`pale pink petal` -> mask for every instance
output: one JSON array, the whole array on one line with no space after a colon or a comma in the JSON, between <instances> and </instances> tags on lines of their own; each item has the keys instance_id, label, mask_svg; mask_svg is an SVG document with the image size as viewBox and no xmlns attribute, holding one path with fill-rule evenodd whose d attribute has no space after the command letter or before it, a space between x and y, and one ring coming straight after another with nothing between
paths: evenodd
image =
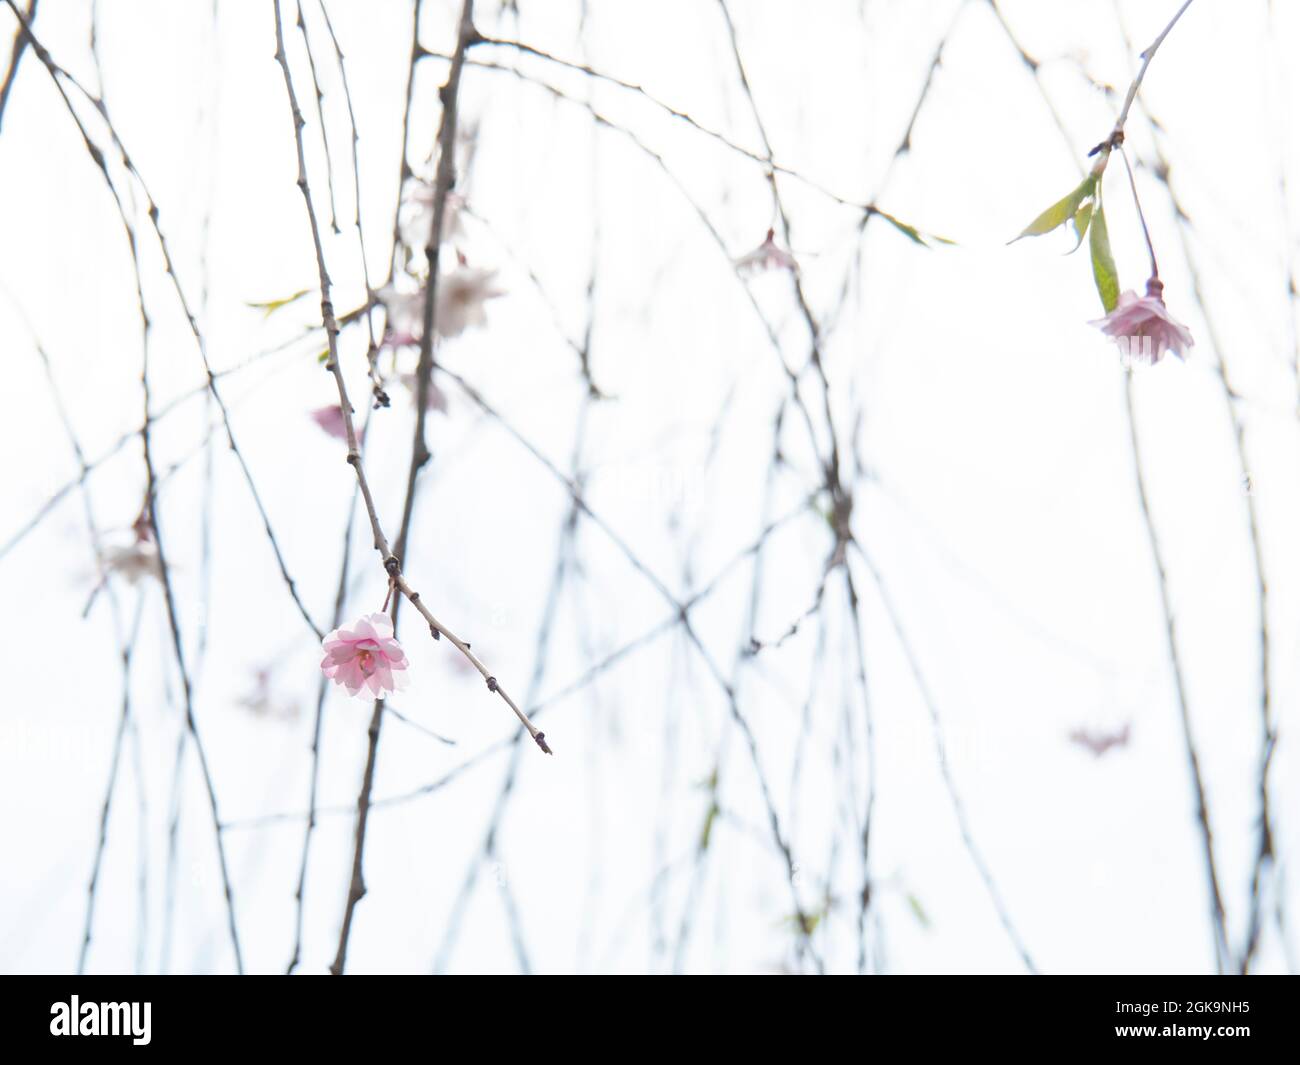
<instances>
[{"instance_id":1,"label":"pale pink petal","mask_svg":"<svg viewBox=\"0 0 1300 1065\"><path fill-rule=\"evenodd\" d=\"M377 615L367 615L357 620L354 624L354 642L371 641L377 641L381 634L377 631L372 619Z\"/></svg>"},{"instance_id":2,"label":"pale pink petal","mask_svg":"<svg viewBox=\"0 0 1300 1065\"><path fill-rule=\"evenodd\" d=\"M407 662L405 654L399 643L394 638L380 642L380 651L388 661L397 667L404 668Z\"/></svg>"},{"instance_id":3,"label":"pale pink petal","mask_svg":"<svg viewBox=\"0 0 1300 1065\"><path fill-rule=\"evenodd\" d=\"M345 666L355 661L357 657L357 653L355 647L350 645L346 647L333 649L327 657L327 661L337 667Z\"/></svg>"},{"instance_id":4,"label":"pale pink petal","mask_svg":"<svg viewBox=\"0 0 1300 1065\"><path fill-rule=\"evenodd\" d=\"M383 638L392 638L394 633L391 617L386 613L381 612L368 615L368 618L378 635Z\"/></svg>"}]
</instances>

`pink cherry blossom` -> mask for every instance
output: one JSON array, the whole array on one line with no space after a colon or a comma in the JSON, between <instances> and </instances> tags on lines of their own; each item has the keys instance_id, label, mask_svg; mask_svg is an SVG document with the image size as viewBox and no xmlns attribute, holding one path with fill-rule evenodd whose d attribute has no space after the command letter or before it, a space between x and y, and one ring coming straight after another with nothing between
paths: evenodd
<instances>
[{"instance_id":1,"label":"pink cherry blossom","mask_svg":"<svg viewBox=\"0 0 1300 1065\"><path fill-rule=\"evenodd\" d=\"M764 240L757 248L736 260L735 267L743 274L750 274L772 269L785 269L795 273L798 268L797 263L791 254L777 246L775 242L775 233L773 229L769 229Z\"/></svg>"},{"instance_id":2,"label":"pink cherry blossom","mask_svg":"<svg viewBox=\"0 0 1300 1065\"><path fill-rule=\"evenodd\" d=\"M1195 345L1190 331L1170 314L1162 298L1163 284L1154 276L1147 284L1147 296L1139 297L1131 290L1124 291L1119 297L1116 307L1104 318L1090 322L1116 341L1126 362L1144 360L1151 364L1158 362L1167 350L1184 359L1184 349Z\"/></svg>"},{"instance_id":3,"label":"pink cherry blossom","mask_svg":"<svg viewBox=\"0 0 1300 1065\"><path fill-rule=\"evenodd\" d=\"M341 408L336 404L322 407L310 412L310 416L322 430L331 436L346 442L346 432L344 420ZM364 428L357 428L358 441L364 441Z\"/></svg>"},{"instance_id":4,"label":"pink cherry blossom","mask_svg":"<svg viewBox=\"0 0 1300 1065\"><path fill-rule=\"evenodd\" d=\"M327 635L321 644L325 654L320 666L326 677L347 688L350 695L356 696L364 690L375 696L405 688L408 682L406 672L409 662L394 634L392 623L387 613L376 613L362 616L349 627L340 627Z\"/></svg>"},{"instance_id":5,"label":"pink cherry blossom","mask_svg":"<svg viewBox=\"0 0 1300 1065\"><path fill-rule=\"evenodd\" d=\"M441 275L437 286L435 316L437 335L444 338L457 337L470 327L481 327L487 324L486 301L506 295L506 291L495 282L496 270L468 267L462 256L458 256L458 265ZM400 292L391 284L376 293L385 308L388 322L385 346L394 348L406 345L418 345L423 335L423 319L426 291L425 287L413 292Z\"/></svg>"},{"instance_id":6,"label":"pink cherry blossom","mask_svg":"<svg viewBox=\"0 0 1300 1065\"><path fill-rule=\"evenodd\" d=\"M497 271L469 267L462 264L457 268L444 274L438 282L436 325L437 333L445 338L458 336L470 327L482 327L488 323L484 307L487 300L503 296L507 292L493 282Z\"/></svg>"}]
</instances>

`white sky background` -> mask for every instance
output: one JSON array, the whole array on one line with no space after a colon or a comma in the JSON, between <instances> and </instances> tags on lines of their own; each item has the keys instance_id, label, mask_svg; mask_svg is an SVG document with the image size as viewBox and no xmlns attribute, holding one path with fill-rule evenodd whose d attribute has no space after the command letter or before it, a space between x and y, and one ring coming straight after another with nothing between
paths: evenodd
<instances>
[{"instance_id":1,"label":"white sky background","mask_svg":"<svg viewBox=\"0 0 1300 1065\"><path fill-rule=\"evenodd\" d=\"M958 246L925 250L888 227L792 176L777 179L823 350L858 539L876 564L928 690L972 837L1033 960L1045 972L1203 972L1214 966L1203 863L1155 570L1140 507L1117 351L1087 322L1101 314L1086 258L1063 233L1006 247L1007 239L1078 181L1080 162L1113 122L1133 64L1176 7L1173 1L1000 3L1070 134L1068 143L987 3L735 3L738 44L777 161L847 200L869 202ZM822 610L780 646L745 661L753 560L738 566L691 618L756 737L758 768L705 661L674 627L539 716L556 757L522 746L490 855L483 849L513 757L498 750L435 793L373 811L349 971L712 971L857 970L863 877L873 886L865 938L868 968L896 973L1024 971L958 829L928 709L870 570L851 551L870 697L864 706L842 573L831 576ZM702 587L822 482L799 415L785 411L782 468L770 479L774 418L790 392L779 358L732 265L775 221L764 168L628 91L498 47L473 52L591 103L663 160L527 80L470 66L462 86L462 119L478 127L462 251L507 287L484 328L445 343L438 359L474 384L517 433L568 472L585 389L570 340L582 340L594 261L591 374L611 400L591 405L580 460L588 504L679 599ZM1272 694L1280 737L1269 779L1279 861L1256 971L1287 971L1296 953L1273 913L1297 894L1294 724L1300 693L1300 517L1295 318L1286 294L1300 212L1296 82L1281 60L1300 27L1294 4L1195 2L1154 60L1142 96L1158 119L1206 300L1198 307L1169 194L1144 167L1138 177L1171 309L1196 335L1192 357L1137 372L1135 404L1153 520L1163 549L1234 950L1244 941L1256 834L1260 744L1258 609L1242 478L1205 313L1238 394L1269 590ZM99 3L96 14L105 91L118 131L148 184L215 368L252 364L221 381L236 432L308 611L328 628L353 477L341 448L306 416L334 394L315 357L323 347L314 295L269 317L247 306L317 284L268 3ZM159 467L185 459L159 503L229 855L246 968L282 972L291 953L320 649L287 595L241 474L218 431L208 467L200 450L211 412L199 395L156 425ZM141 423L139 313L120 219L47 74L28 52L0 129L0 331L9 418L0 521L3 544L78 470L33 341L38 336L84 450L94 459ZM96 564L74 491L0 560L0 643L10 650L0 728L0 970L75 969L123 687L108 598L81 619ZM435 417L405 572L429 604L532 707L673 612L600 527L580 518L538 687L528 687L570 497L534 456L444 377L451 412ZM89 971L232 971L210 814L191 748L184 757L177 851L169 864L168 822L181 709L161 593L147 584L130 685L132 722L112 803ZM616 75L751 150L762 151L719 8L705 3L551 3L521 0L518 18L479 0L478 27ZM395 797L438 779L517 731L507 707L403 612L413 685L392 706L456 745L385 718L374 796ZM360 203L373 279L388 272L410 28L410 4L331 2L360 129ZM302 971L324 972L338 944L370 705L338 691L325 703L319 820L307 882ZM834 535L811 508L767 539L753 634L774 641L811 605ZM315 0L304 4L321 78L342 230L325 247L340 312L363 302L344 97ZM138 202L155 408L202 385L201 360ZM414 416L406 392L372 419L366 461L390 535L399 521ZM87 482L98 524L124 542L143 495L143 463L134 440ZM94 87L88 3L44 0L35 27L56 60ZM784 272L748 282L790 366L808 359L808 334ZM1105 187L1122 286L1141 290L1147 260L1117 159ZM288 32L315 197L327 223L325 163L300 34ZM385 579L360 515L347 617L380 609ZM445 63L418 67L410 158L429 157ZM788 868L774 846L759 771L794 855L799 905L822 918L800 956ZM1132 741L1098 760L1068 741L1070 731L1128 725ZM449 50L458 4L427 0L421 40ZM364 326L340 340L353 401L364 411ZM869 718L874 729L876 803L866 873L861 852ZM240 705L266 665L291 720ZM905 156L890 165L944 34L948 40ZM1153 160L1151 125L1139 106L1127 130L1137 160ZM721 812L698 856L715 769ZM117 600L129 621L137 591L122 583ZM808 373L801 394L820 413L820 390ZM0 12L4 63L15 19Z\"/></svg>"}]
</instances>

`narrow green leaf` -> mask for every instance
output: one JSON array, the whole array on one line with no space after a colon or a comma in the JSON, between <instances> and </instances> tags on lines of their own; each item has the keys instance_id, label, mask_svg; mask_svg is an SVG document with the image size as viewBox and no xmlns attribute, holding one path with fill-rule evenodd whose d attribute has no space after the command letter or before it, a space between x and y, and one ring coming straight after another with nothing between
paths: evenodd
<instances>
[{"instance_id":1,"label":"narrow green leaf","mask_svg":"<svg viewBox=\"0 0 1300 1065\"><path fill-rule=\"evenodd\" d=\"M920 233L915 227L908 224L883 211L875 211L876 214L918 245L927 246Z\"/></svg>"},{"instance_id":2,"label":"narrow green leaf","mask_svg":"<svg viewBox=\"0 0 1300 1065\"><path fill-rule=\"evenodd\" d=\"M254 309L262 310L265 317L269 317L277 311L297 301L315 290L310 288L301 290L285 298L259 302L250 301L245 304Z\"/></svg>"},{"instance_id":3,"label":"narrow green leaf","mask_svg":"<svg viewBox=\"0 0 1300 1065\"><path fill-rule=\"evenodd\" d=\"M1081 245L1088 231L1095 206L1094 201L1090 199L1084 201L1074 216L1073 223L1077 236L1077 242L1068 254L1073 254Z\"/></svg>"},{"instance_id":4,"label":"narrow green leaf","mask_svg":"<svg viewBox=\"0 0 1300 1065\"><path fill-rule=\"evenodd\" d=\"M927 913L918 898L913 894L907 894L907 901L914 916L920 925L927 929L931 927L931 923Z\"/></svg>"},{"instance_id":5,"label":"narrow green leaf","mask_svg":"<svg viewBox=\"0 0 1300 1065\"><path fill-rule=\"evenodd\" d=\"M317 355L316 360L319 363L323 364L327 362L329 355L329 350L327 346Z\"/></svg>"},{"instance_id":6,"label":"narrow green leaf","mask_svg":"<svg viewBox=\"0 0 1300 1065\"><path fill-rule=\"evenodd\" d=\"M1118 303L1119 287L1117 272L1110 246L1107 227L1102 205L1098 203L1094 211L1090 234L1090 247L1093 271L1096 286L1104 308L1107 313L1113 310Z\"/></svg>"},{"instance_id":7,"label":"narrow green leaf","mask_svg":"<svg viewBox=\"0 0 1300 1065\"><path fill-rule=\"evenodd\" d=\"M920 246L930 248L930 241L950 246L955 246L956 242L947 238L933 234L924 233L915 227L877 208L872 208L871 213L881 218L901 233Z\"/></svg>"},{"instance_id":8,"label":"narrow green leaf","mask_svg":"<svg viewBox=\"0 0 1300 1065\"><path fill-rule=\"evenodd\" d=\"M712 803L708 809L701 834L698 848L700 852L707 851L711 840L711 835L714 824L720 811L716 803Z\"/></svg>"},{"instance_id":9,"label":"narrow green leaf","mask_svg":"<svg viewBox=\"0 0 1300 1065\"><path fill-rule=\"evenodd\" d=\"M1096 176L1090 174L1073 190L1066 196L1045 210L1026 227L1011 243L1029 236L1036 236L1048 233L1072 220L1083 201L1093 194L1096 184Z\"/></svg>"}]
</instances>

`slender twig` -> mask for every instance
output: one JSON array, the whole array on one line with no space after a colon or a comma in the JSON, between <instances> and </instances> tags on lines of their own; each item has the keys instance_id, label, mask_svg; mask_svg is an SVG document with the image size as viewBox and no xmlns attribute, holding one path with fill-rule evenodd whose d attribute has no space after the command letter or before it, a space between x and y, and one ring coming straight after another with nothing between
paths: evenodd
<instances>
[{"instance_id":1,"label":"slender twig","mask_svg":"<svg viewBox=\"0 0 1300 1065\"><path fill-rule=\"evenodd\" d=\"M361 194L359 160L359 145L360 139L345 58L324 0L320 0L320 10L334 50L350 124L351 139L350 144L353 176L354 210L353 223L357 233L363 282L366 289L366 319L369 343L367 357L377 401L382 402L375 366L377 347L373 311L376 304L371 278L364 231L361 219ZM400 194L395 212L395 227L400 216ZM409 120L409 112L404 117L404 122Z\"/></svg>"},{"instance_id":2,"label":"slender twig","mask_svg":"<svg viewBox=\"0 0 1300 1065\"><path fill-rule=\"evenodd\" d=\"M1000 922L1026 969L1035 974L1039 971L1012 918L983 853L976 843L966 810L948 759L939 709L926 681L916 653L902 623L902 619L882 572L860 541L854 540L851 545L871 577L919 692L931 719L939 766L964 846L989 896Z\"/></svg>"},{"instance_id":3,"label":"slender twig","mask_svg":"<svg viewBox=\"0 0 1300 1065\"><path fill-rule=\"evenodd\" d=\"M1159 538L1150 509L1146 504L1146 485L1138 439L1135 409L1130 400L1132 384L1131 377L1126 380L1126 410L1128 419L1130 448L1133 455L1140 507L1149 542L1152 546L1154 566L1166 622L1165 630L1170 649L1170 666L1179 703L1184 745L1188 760L1193 792L1197 800L1197 823L1205 865L1210 908L1211 930L1217 970L1222 971L1228 954L1226 922L1210 830L1211 817L1200 772L1198 754L1186 704L1186 684L1181 659L1171 638L1171 613L1172 595L1159 547ZM1030 71L1041 96L1055 114L1052 101L1037 65L1030 65ZM1115 139L1114 135L1093 150L1103 155L1098 165L1103 166ZM998 11L1000 25L1015 48L1020 49L1007 22ZM1147 51L1142 68L1144 74L1156 47L1165 38L1163 34ZM1128 116L1131 100L1123 111L1117 126L1121 134ZM1239 424L1237 412L1229 398L1229 413L1235 425ZM1140 80L1136 77L1130 95L1136 100ZM1179 11L1174 22L1190 4L1189 0ZM1248 496L1247 505L1253 509L1253 504Z\"/></svg>"},{"instance_id":4,"label":"slender twig","mask_svg":"<svg viewBox=\"0 0 1300 1065\"><path fill-rule=\"evenodd\" d=\"M405 96L400 142L401 146L397 187L397 202L392 231L392 250L384 286L391 284L398 268L398 259L404 248L401 238L401 207L403 191L413 172L409 160L410 126L417 68L424 53L419 41L419 30L423 0L415 0L412 6L411 47L406 75Z\"/></svg>"},{"instance_id":5,"label":"slender twig","mask_svg":"<svg viewBox=\"0 0 1300 1065\"><path fill-rule=\"evenodd\" d=\"M206 342L186 296L170 252L170 246L159 224L160 210L113 124L104 98L91 92L56 62L34 34L13 0L4 0L22 23L23 32L30 38L33 50L53 81L64 104L82 136L88 151L108 184L113 185L103 151L94 143L72 104L62 84L64 80L85 97L100 114L123 166L139 186L147 205L146 216L161 249L164 269L170 280L200 354L209 389L221 413L229 447L240 467L286 586L303 619L319 638L323 635L310 616L290 574L266 509L247 461L237 444L230 421L228 409L220 392L207 350Z\"/></svg>"},{"instance_id":6,"label":"slender twig","mask_svg":"<svg viewBox=\"0 0 1300 1065\"><path fill-rule=\"evenodd\" d=\"M455 901L450 909L441 940L435 951L432 971L436 974L444 970L462 925L461 916L471 900L481 866L495 855L501 825L516 783L521 763L522 746L519 741L522 733L517 731L511 741L510 757L479 848L470 862ZM574 564L573 541L579 515L576 505L571 505L566 519L562 525L553 572L538 623L532 672L525 690L527 704L533 702L545 677L551 638L565 583ZM585 397L574 448L575 476L580 458L585 425L585 410L592 398L589 392ZM516 928L515 945L521 971L527 975L531 968L521 932Z\"/></svg>"},{"instance_id":7,"label":"slender twig","mask_svg":"<svg viewBox=\"0 0 1300 1065\"><path fill-rule=\"evenodd\" d=\"M143 596L137 598L137 607L129 634L119 650L123 690L119 720L113 743L108 779L99 817L97 841L89 885L85 920L77 967L78 974L84 974L92 938L95 908L103 859L107 843L109 818L112 800L118 777L124 740L131 721L131 706L130 689L132 656L142 614Z\"/></svg>"},{"instance_id":8,"label":"slender twig","mask_svg":"<svg viewBox=\"0 0 1300 1065\"><path fill-rule=\"evenodd\" d=\"M214 833L219 866L227 912L227 920L237 971L243 974L243 961L235 916L232 885L218 811L215 787L204 746L201 740L194 711L194 699L192 679L187 668L175 594L173 589L163 536L158 519L157 496L158 481L152 451L149 410L151 395L148 352L148 320L145 316L144 356L141 377L144 399L144 427L140 433L146 473L146 494L148 519L157 551L169 629L183 692L186 731L193 742L206 792Z\"/></svg>"},{"instance_id":9,"label":"slender twig","mask_svg":"<svg viewBox=\"0 0 1300 1065\"><path fill-rule=\"evenodd\" d=\"M543 736L531 723L484 664L471 652L470 647L432 614L403 575L399 558L391 548L378 518L377 509L358 446L358 440L353 418L354 409L350 403L338 358L337 341L339 326L330 297L331 287L310 192L301 140L302 118L293 88L283 47L276 50L288 90L298 144L299 177L297 182L307 206L321 279L322 317L327 338L328 352L325 367L334 377L339 394L347 444L346 460L354 469L374 538L376 552L380 553L384 568L396 588L421 614L429 625L434 638L447 637L484 678L489 689L502 697L516 714L537 744L549 753ZM420 404L416 422L422 423L426 404ZM427 379L424 397L427 401ZM278 44L283 45L282 32ZM466 47L473 42L467 38Z\"/></svg>"},{"instance_id":10,"label":"slender twig","mask_svg":"<svg viewBox=\"0 0 1300 1065\"><path fill-rule=\"evenodd\" d=\"M325 160L325 164L330 227L333 233L340 234L335 188L333 156L324 115L324 96L321 86L308 32L303 16L301 2L296 5L296 27L302 36L304 49L307 56L314 94L314 107Z\"/></svg>"},{"instance_id":11,"label":"slender twig","mask_svg":"<svg viewBox=\"0 0 1300 1065\"><path fill-rule=\"evenodd\" d=\"M459 87L466 52L476 34L472 21L473 0L465 0L460 16L456 49L446 83L440 91L442 110L438 140L440 151L426 259L428 266L416 390L416 422L403 509L396 542L396 554L385 549L385 562L392 588L401 592L425 617L435 638L444 631L405 582L400 569L413 517L419 473L430 457L425 432L433 354L439 262L447 198L455 177L455 144ZM343 973L351 925L356 905L364 895L363 858L379 736L383 718L383 699L376 699L369 728L367 758L359 798L352 871L336 956L330 970L335 976ZM496 682L469 649L469 645L447 631L447 636L478 669L492 691L500 690ZM551 753L543 737L503 690L501 695L525 724L542 750ZM395 595L392 605L392 621L396 632L402 598ZM353 466L361 476L360 457ZM327 291L324 276L322 282L323 299ZM346 411L346 399L341 396L341 403ZM377 543L380 535L375 524Z\"/></svg>"},{"instance_id":12,"label":"slender twig","mask_svg":"<svg viewBox=\"0 0 1300 1065\"><path fill-rule=\"evenodd\" d=\"M1142 63L1127 93L1114 127L1110 141L1113 145L1122 143L1124 129L1133 103L1137 96L1153 58L1163 42L1194 0L1185 0L1167 25L1145 50L1141 53Z\"/></svg>"},{"instance_id":13,"label":"slender twig","mask_svg":"<svg viewBox=\"0 0 1300 1065\"><path fill-rule=\"evenodd\" d=\"M347 462L353 467L370 522L375 545L392 586L424 617L434 638L446 637L483 676L489 690L501 695L542 751L552 753L543 735L467 644L434 616L403 574L399 555L391 549L379 520L359 448L353 413L339 363L337 341L339 326L333 311L330 280L307 176L302 130L304 124L285 55L279 0L275 0L277 61L281 67L293 121L298 163L298 183L307 210L320 277L322 318L328 342L326 368L336 380L347 443ZM442 147L428 253L430 272L426 294L417 397L417 423L403 516L396 543L397 551L404 551L413 511L416 476L429 457L424 432L435 323L437 256L447 197L453 177L456 97L466 52L477 36L472 24L472 0L466 0L461 14L457 51L448 80L443 90ZM342 973L353 912L364 891L361 869L378 737L382 719L382 700L377 700L368 733L370 741L358 809L358 819L352 876L337 955L330 971ZM393 602L394 622L401 598Z\"/></svg>"},{"instance_id":14,"label":"slender twig","mask_svg":"<svg viewBox=\"0 0 1300 1065\"><path fill-rule=\"evenodd\" d=\"M1164 557L1151 512L1134 405L1133 377L1131 369L1125 374L1125 407L1134 459L1138 495L1158 580L1164 619L1164 628L1192 786L1209 890L1216 965L1221 970L1229 955L1225 912L1213 844L1213 837L1204 781L1194 737L1184 671L1175 630L1175 621Z\"/></svg>"},{"instance_id":15,"label":"slender twig","mask_svg":"<svg viewBox=\"0 0 1300 1065\"><path fill-rule=\"evenodd\" d=\"M521 733L514 734L509 760L480 848L470 862L458 894L445 923L442 939L434 954L433 973L441 972L450 955L461 926L460 916L472 897L482 865L495 855L500 828L515 787L522 759ZM575 542L581 511L572 499L558 538L551 580L537 627L533 669L526 688L525 704L534 703L548 667L552 636L565 585L572 571L579 568ZM602 397L591 376L592 335L600 242L598 215L593 215L592 260L587 288L586 325L582 343L573 343L586 384L578 414L570 462L569 480L576 485L583 482L583 453L592 402ZM500 884L521 972L528 974L532 969L522 928L507 879ZM538 289L543 291L539 280L528 271ZM557 318L556 331L564 335Z\"/></svg>"},{"instance_id":16,"label":"slender twig","mask_svg":"<svg viewBox=\"0 0 1300 1065\"><path fill-rule=\"evenodd\" d=\"M1243 491L1257 599L1257 626L1260 649L1259 666L1260 753L1257 772L1257 793L1259 808L1258 841L1251 867L1249 915L1245 940L1235 960L1227 944L1226 919L1223 937L1224 963L1233 963L1240 973L1249 971L1262 934L1265 874L1274 861L1274 830L1268 781L1278 734L1273 707L1269 589L1263 550L1262 526L1255 490ZM1169 177L1171 168L1158 136L1154 139L1155 175L1166 190L1175 221L1194 296L1202 314L1227 415L1231 425L1241 484L1250 484L1251 461L1246 436L1246 424L1233 399L1239 394L1232 384L1222 339L1208 304L1201 269L1189 238L1190 218ZM1144 102L1143 107L1154 130L1158 128ZM1154 44L1143 55L1153 54Z\"/></svg>"},{"instance_id":17,"label":"slender twig","mask_svg":"<svg viewBox=\"0 0 1300 1065\"><path fill-rule=\"evenodd\" d=\"M329 680L322 674L318 681L312 734L308 810L295 897L294 944L290 960L286 968L286 974L291 975L301 961L303 937L303 921L306 885L313 834L317 823L317 814L321 737L325 703L329 688ZM331 617L331 627L336 628L341 622L349 578L351 549L356 510L356 491L348 504L348 514L344 530L338 581Z\"/></svg>"},{"instance_id":18,"label":"slender twig","mask_svg":"<svg viewBox=\"0 0 1300 1065\"><path fill-rule=\"evenodd\" d=\"M877 795L877 768L878 760L874 718L867 676L867 662L861 601L847 561L843 566L845 586L849 602L849 610L852 626L858 688L862 705L865 739L867 780L866 795L859 836L862 867L862 884L859 894L858 927L859 955L859 971L865 973L868 968L868 956L866 928L870 906L873 900L874 888L872 877L870 848Z\"/></svg>"},{"instance_id":19,"label":"slender twig","mask_svg":"<svg viewBox=\"0 0 1300 1065\"><path fill-rule=\"evenodd\" d=\"M78 974L85 971L92 936L94 917L103 859L107 844L110 809L119 775L125 737L133 724L131 718L131 662L143 612L144 596L137 596L133 619L128 630L123 632L118 601L106 572L101 582L110 601L121 666L122 692L118 727L114 737L108 777L100 812L97 841L87 893L86 915L77 966ZM84 449L58 386L52 362L28 323L36 350L47 378L55 407L83 477L80 488L88 534L97 560L102 560L102 539L84 476L89 470Z\"/></svg>"},{"instance_id":20,"label":"slender twig","mask_svg":"<svg viewBox=\"0 0 1300 1065\"><path fill-rule=\"evenodd\" d=\"M642 86L596 69L587 64L564 59L525 42L485 36L480 43L485 46L510 49L631 92L643 98L655 108L684 123L732 152L772 170L790 177L839 205L866 212L874 210L874 205L860 203L840 195L804 174L735 142L722 133L707 126L689 114L657 98ZM437 53L424 52L433 57Z\"/></svg>"},{"instance_id":21,"label":"slender twig","mask_svg":"<svg viewBox=\"0 0 1300 1065\"><path fill-rule=\"evenodd\" d=\"M658 621L583 670L578 676L528 708L530 718L535 718L582 692L637 652L646 648L677 626L681 611L673 610ZM759 553L773 533L809 513L808 503L804 502L764 527L757 538L742 549L717 571L712 578L682 603L682 608L688 613L712 598L744 562ZM513 747L513 736L490 745L437 779L411 790L372 800L371 806L375 809L405 804L441 790L468 771L488 761L491 757ZM300 811L268 814L224 822L223 830L251 830L305 819L310 813ZM336 816L356 813L355 805L318 808L317 814Z\"/></svg>"},{"instance_id":22,"label":"slender twig","mask_svg":"<svg viewBox=\"0 0 1300 1065\"><path fill-rule=\"evenodd\" d=\"M62 71L36 37L12 0L5 0L21 21L35 54L45 68L80 134L88 152L103 176L124 229L131 260L141 327L142 365L141 373L144 413L140 435L146 475L146 514L153 531L173 648L182 682L185 714L185 733L194 743L206 789L227 912L227 922L238 972L243 972L243 964L234 911L233 894L217 808L215 788L193 710L193 684L186 665L175 599L156 507L158 479L152 453L151 390L149 376L150 319L145 304L137 235L117 186L109 172L103 153L94 143L67 95L59 76Z\"/></svg>"},{"instance_id":23,"label":"slender twig","mask_svg":"<svg viewBox=\"0 0 1300 1065\"><path fill-rule=\"evenodd\" d=\"M12 44L9 64L2 83L0 83L0 123L2 123L8 100L20 66L21 60L28 43L28 36L21 23ZM25 16L20 20L30 26L36 16L38 0L29 0Z\"/></svg>"},{"instance_id":24,"label":"slender twig","mask_svg":"<svg viewBox=\"0 0 1300 1065\"><path fill-rule=\"evenodd\" d=\"M87 461L83 470L56 489L11 536L0 545L0 561L4 558L41 524L71 492L85 484L91 476L139 437L141 427L137 426L120 435L107 447L94 458ZM213 376L219 379L235 376L271 357L294 353L293 345L303 338L296 338L256 354L226 369L214 371ZM210 396L209 384L205 381L159 406L151 415L150 422L156 426L176 412L191 400L204 395ZM214 427L210 427L202 442L204 446L191 452L186 460L175 464L160 479L164 481L185 461L204 450L215 428L221 428L219 423ZM239 400L230 403L231 410L238 406Z\"/></svg>"},{"instance_id":25,"label":"slender twig","mask_svg":"<svg viewBox=\"0 0 1300 1065\"><path fill-rule=\"evenodd\" d=\"M1124 165L1147 249L1151 265L1151 278L1157 278L1159 272L1154 247L1144 213L1142 209L1133 168L1130 163L1127 153L1122 146L1118 148L1118 153Z\"/></svg>"}]
</instances>

